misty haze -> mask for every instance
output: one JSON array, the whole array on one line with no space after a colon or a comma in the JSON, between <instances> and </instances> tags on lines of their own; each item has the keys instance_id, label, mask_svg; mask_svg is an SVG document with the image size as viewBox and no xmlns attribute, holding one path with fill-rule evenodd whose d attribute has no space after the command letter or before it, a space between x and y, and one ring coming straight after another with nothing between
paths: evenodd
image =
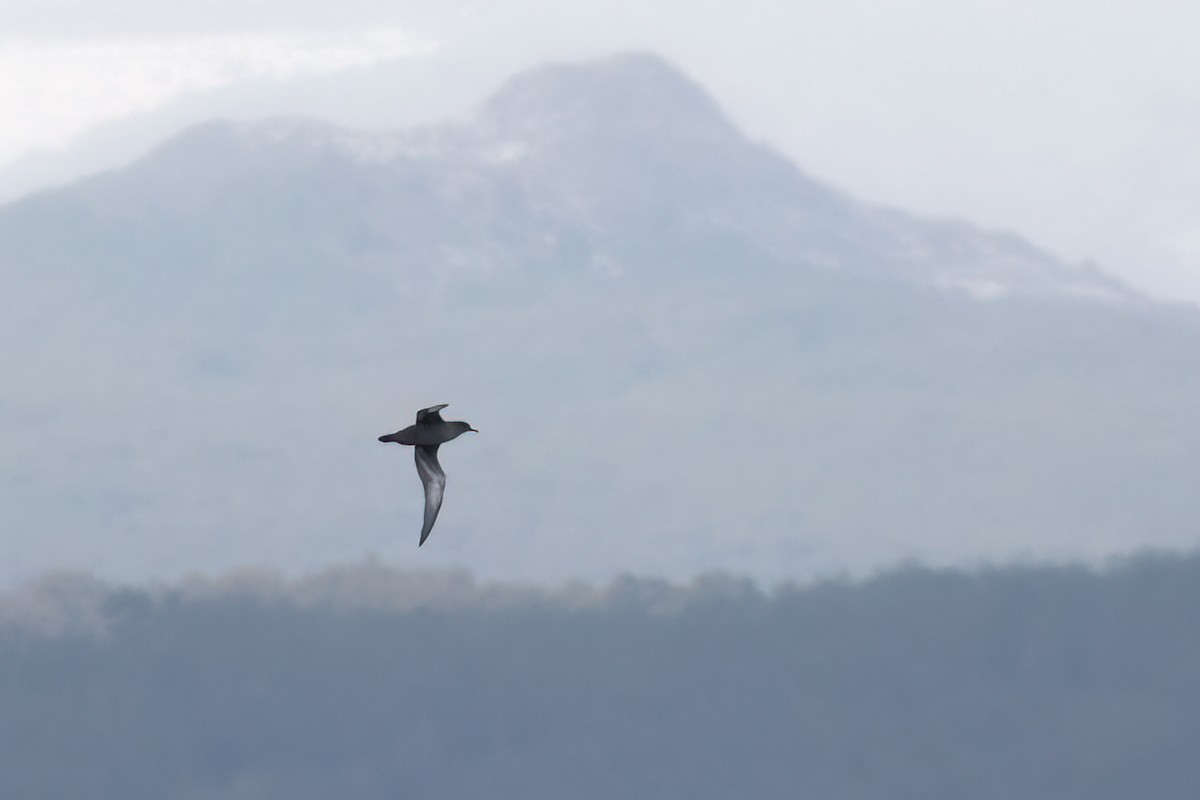
<instances>
[{"instance_id":1,"label":"misty haze","mask_svg":"<svg viewBox=\"0 0 1200 800\"><path fill-rule=\"evenodd\" d=\"M7 445L0 453L0 795L13 798L752 797L1070 798L1193 797L1200 778L1190 754L1199 746L1196 519L1200 517L1200 309L1153 299L1093 262L1073 263L1017 233L880 205L814 177L769 144L747 137L703 86L652 52L546 64L510 76L467 113L415 127L359 129L303 115L205 122L173 134L128 164L0 204L0 415ZM419 409L446 402L481 433L438 454L449 477L436 531L418 551L424 496L409 451L375 441Z\"/></svg>"}]
</instances>

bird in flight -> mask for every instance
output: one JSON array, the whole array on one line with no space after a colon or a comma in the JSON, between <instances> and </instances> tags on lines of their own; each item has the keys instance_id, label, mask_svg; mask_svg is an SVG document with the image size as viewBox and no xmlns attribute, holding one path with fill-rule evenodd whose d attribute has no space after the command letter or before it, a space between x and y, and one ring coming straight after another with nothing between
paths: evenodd
<instances>
[{"instance_id":1,"label":"bird in flight","mask_svg":"<svg viewBox=\"0 0 1200 800\"><path fill-rule=\"evenodd\" d=\"M424 521L420 537L419 546L424 544L429 535L441 507L445 483L445 474L437 459L437 451L440 445L451 440L468 431L479 432L464 421L444 421L439 412L449 404L439 404L416 412L416 423L397 432L377 437L380 442L392 442L414 446L416 467L424 487L425 496Z\"/></svg>"}]
</instances>

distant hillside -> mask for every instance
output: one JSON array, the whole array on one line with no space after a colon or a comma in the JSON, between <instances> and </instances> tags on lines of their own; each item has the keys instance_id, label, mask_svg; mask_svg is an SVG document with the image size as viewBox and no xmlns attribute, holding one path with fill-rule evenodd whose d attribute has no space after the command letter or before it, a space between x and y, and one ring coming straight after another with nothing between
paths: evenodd
<instances>
[{"instance_id":1,"label":"distant hillside","mask_svg":"<svg viewBox=\"0 0 1200 800\"><path fill-rule=\"evenodd\" d=\"M6 533L0 580L68 566L128 580L258 564L296 571L373 552L400 565L467 566L491 578L603 578L629 569L680 577L722 568L773 578L872 568L912 556L941 564L1023 556L1094 557L1147 545L1192 546L1200 513L1200 311L1154 303L1095 270L1065 264L1017 235L877 208L823 184L735 129L704 90L652 55L630 54L583 64L551 65L511 78L468 119L415 130L365 133L294 118L189 129L128 167L0 207L0 362L6 447L0 453L0 526ZM442 452L449 479L446 503L432 541L417 554L421 496L408 452L374 440L439 401L483 432Z\"/></svg>"},{"instance_id":2,"label":"distant hillside","mask_svg":"<svg viewBox=\"0 0 1200 800\"><path fill-rule=\"evenodd\" d=\"M830 582L763 593L748 581L715 575L684 586L624 577L601 589L548 590L475 584L466 578L396 572L370 565L333 571L299 582L272 582L259 575L145 591L62 577L0 600L0 795L16 798L155 800L178 798L286 798L504 797L829 798L1092 800L1191 800L1200 781L1197 661L1200 657L1200 558L1138 558L1102 574L1078 568L1008 568L972 574L904 568L860 584Z\"/></svg>"}]
</instances>

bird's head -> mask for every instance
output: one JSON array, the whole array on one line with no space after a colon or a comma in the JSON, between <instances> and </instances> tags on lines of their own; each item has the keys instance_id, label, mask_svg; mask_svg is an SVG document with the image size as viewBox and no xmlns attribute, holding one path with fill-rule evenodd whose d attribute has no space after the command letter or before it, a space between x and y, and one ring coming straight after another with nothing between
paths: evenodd
<instances>
[{"instance_id":1,"label":"bird's head","mask_svg":"<svg viewBox=\"0 0 1200 800\"><path fill-rule=\"evenodd\" d=\"M457 436L467 432L479 432L468 423L460 421L449 422L449 425L453 426L454 435Z\"/></svg>"}]
</instances>

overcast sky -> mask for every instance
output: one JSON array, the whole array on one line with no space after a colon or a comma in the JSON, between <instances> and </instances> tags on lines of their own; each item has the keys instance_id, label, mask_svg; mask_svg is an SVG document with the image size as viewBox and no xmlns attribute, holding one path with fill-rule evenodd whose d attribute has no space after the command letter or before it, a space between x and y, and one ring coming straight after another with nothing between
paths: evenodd
<instances>
[{"instance_id":1,"label":"overcast sky","mask_svg":"<svg viewBox=\"0 0 1200 800\"><path fill-rule=\"evenodd\" d=\"M1016 230L1071 260L1095 257L1105 268L1158 295L1200 301L1200 47L1200 5L1189 0L1131 3L1096 0L977 2L849 0L814 2L695 0L517 0L489 3L409 2L405 0L41 0L0 6L0 195L95 168L191 122L212 115L315 113L357 126L403 124L464 110L512 71L550 59L587 58L630 47L658 51L708 87L749 134L787 152L805 171L870 200Z\"/></svg>"}]
</instances>

